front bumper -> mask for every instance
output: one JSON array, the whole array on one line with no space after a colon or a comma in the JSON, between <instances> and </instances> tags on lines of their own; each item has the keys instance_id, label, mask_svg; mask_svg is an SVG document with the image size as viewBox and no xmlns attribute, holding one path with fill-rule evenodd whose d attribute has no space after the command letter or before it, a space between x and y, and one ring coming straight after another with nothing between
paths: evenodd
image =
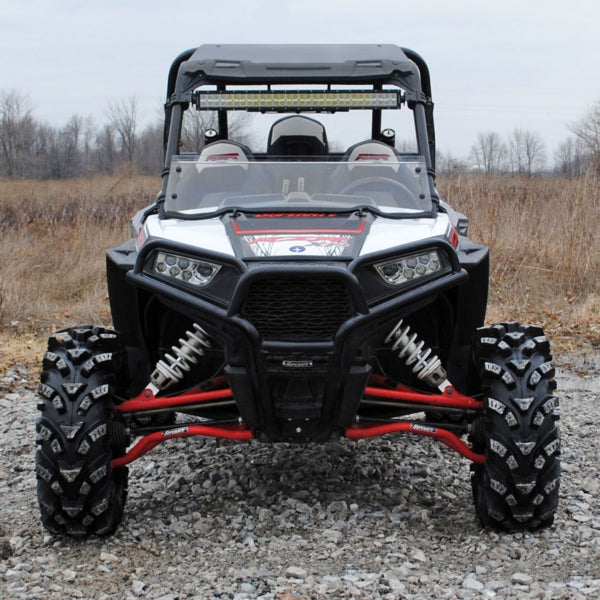
<instances>
[{"instance_id":1,"label":"front bumper","mask_svg":"<svg viewBox=\"0 0 600 600\"><path fill-rule=\"evenodd\" d=\"M152 276L145 267L157 245L150 244L142 249L135 268L127 274L127 282L157 297L167 308L185 316L205 329L213 342L224 350L226 376L242 419L259 439L288 441L323 440L339 437L352 424L370 374L369 361L376 347L398 320L406 317L436 300L439 295L464 283L468 275L460 267L453 248L441 239L434 243L447 256L450 269L446 274L395 294L365 289L365 266L386 256L368 257L350 263L342 261L278 261L248 265L227 257L233 279L220 287L229 291L226 299L203 295ZM215 260L221 258L196 252L199 258ZM176 248L172 250L191 252L189 248Z\"/></svg>"}]
</instances>

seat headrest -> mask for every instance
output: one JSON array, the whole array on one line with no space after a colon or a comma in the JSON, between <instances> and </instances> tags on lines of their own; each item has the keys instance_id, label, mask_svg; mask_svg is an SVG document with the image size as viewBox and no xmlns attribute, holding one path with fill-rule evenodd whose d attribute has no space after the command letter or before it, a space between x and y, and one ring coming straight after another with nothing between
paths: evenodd
<instances>
[{"instance_id":1,"label":"seat headrest","mask_svg":"<svg viewBox=\"0 0 600 600\"><path fill-rule=\"evenodd\" d=\"M398 160L396 151L386 143L375 140L369 140L355 144L348 148L344 156L344 160L353 162L358 161L390 161L397 162Z\"/></svg>"},{"instance_id":2,"label":"seat headrest","mask_svg":"<svg viewBox=\"0 0 600 600\"><path fill-rule=\"evenodd\" d=\"M274 123L271 128L268 139L267 152L270 156L299 157L328 156L328 146L325 128L319 121L305 116L295 115L282 118Z\"/></svg>"},{"instance_id":3,"label":"seat headrest","mask_svg":"<svg viewBox=\"0 0 600 600\"><path fill-rule=\"evenodd\" d=\"M235 141L225 140L219 140L208 144L202 149L199 157L199 161L207 162L218 161L239 161L246 162L253 159L251 152L248 147Z\"/></svg>"}]
</instances>

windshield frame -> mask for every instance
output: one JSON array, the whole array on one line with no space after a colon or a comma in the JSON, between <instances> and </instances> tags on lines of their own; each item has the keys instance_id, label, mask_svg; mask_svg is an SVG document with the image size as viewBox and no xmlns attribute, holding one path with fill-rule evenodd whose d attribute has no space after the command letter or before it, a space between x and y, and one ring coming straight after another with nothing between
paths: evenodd
<instances>
[{"instance_id":1,"label":"windshield frame","mask_svg":"<svg viewBox=\"0 0 600 600\"><path fill-rule=\"evenodd\" d=\"M189 110L196 110L192 103L194 91L205 86L217 86L218 91L225 91L233 87L264 85L270 86L283 85L287 86L317 84L348 86L366 86L376 90L390 85L404 91L403 104L413 115L418 153L424 157L429 181L429 193L434 205L430 214L436 214L440 207L440 200L435 184L435 132L433 114L433 101L428 65L415 50L390 44L250 44L246 45L207 44L181 52L174 60L168 73L163 134L163 156L162 185L155 204L144 213L144 219L154 213L164 216L171 213L164 208L172 158L180 153L183 117ZM371 109L371 131L358 135L356 139L382 139L382 109ZM233 111L218 110L217 133L220 139L228 139L228 117Z\"/></svg>"}]
</instances>

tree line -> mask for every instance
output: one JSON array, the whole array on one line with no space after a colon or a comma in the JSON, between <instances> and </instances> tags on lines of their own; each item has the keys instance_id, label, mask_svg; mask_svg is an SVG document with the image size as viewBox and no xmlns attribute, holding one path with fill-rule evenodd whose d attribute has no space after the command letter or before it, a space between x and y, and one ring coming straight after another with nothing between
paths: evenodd
<instances>
[{"instance_id":1,"label":"tree line","mask_svg":"<svg viewBox=\"0 0 600 600\"><path fill-rule=\"evenodd\" d=\"M496 131L479 132L467 158L457 158L438 152L437 163L439 172L474 171L488 174L497 173L508 173L529 176L547 172L574 177L579 176L591 170L600 171L600 151L598 147L600 128L600 100L596 107L586 113L585 117L569 126L574 135L567 138L556 147L552 159L548 157L544 142L538 133L528 130L516 128L505 140ZM595 129L595 136L591 133Z\"/></svg>"},{"instance_id":2,"label":"tree line","mask_svg":"<svg viewBox=\"0 0 600 600\"><path fill-rule=\"evenodd\" d=\"M106 121L98 127L91 119L74 115L62 126L54 126L40 122L34 118L32 104L27 96L14 90L0 93L0 177L13 178L57 179L78 177L98 173L111 174L126 166L142 174L158 174L162 167L163 137L162 123L153 123L140 128L136 98L110 104L106 113ZM505 140L494 131L479 133L467 157L457 158L442 152L437 155L438 172L476 171L486 173L510 173L530 175L547 172L576 177L591 168L600 172L600 99L579 118L568 126L573 135L555 149L552 157L548 156L545 145L540 135L528 130L516 129ZM185 150L198 151L204 143L204 131L215 126L214 115L188 111L182 134ZM247 117L243 114L231 123L230 133L241 141L250 142Z\"/></svg>"},{"instance_id":3,"label":"tree line","mask_svg":"<svg viewBox=\"0 0 600 600\"><path fill-rule=\"evenodd\" d=\"M124 165L133 165L141 173L156 173L160 171L162 156L162 125L149 125L140 131L137 116L137 102L134 97L129 101L110 104L107 113L107 122L97 128L91 119L75 115L69 118L65 125L58 127L39 122L34 118L31 103L28 97L16 91L11 91L0 94L0 176L11 178L60 179L77 177L97 173L112 174Z\"/></svg>"}]
</instances>

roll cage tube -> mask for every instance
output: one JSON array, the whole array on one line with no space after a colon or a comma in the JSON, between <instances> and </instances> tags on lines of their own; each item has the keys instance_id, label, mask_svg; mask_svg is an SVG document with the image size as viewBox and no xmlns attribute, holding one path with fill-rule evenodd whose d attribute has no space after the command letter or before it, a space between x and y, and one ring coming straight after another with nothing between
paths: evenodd
<instances>
[{"instance_id":1,"label":"roll cage tube","mask_svg":"<svg viewBox=\"0 0 600 600\"><path fill-rule=\"evenodd\" d=\"M416 52L407 48L402 48L402 50L409 59L413 61L419 70L421 82L421 88L425 98L423 103L424 109L424 114L431 162L434 173L435 171L435 164L436 150L435 133L433 113L434 104L432 99L432 95L430 75L428 67L423 58Z\"/></svg>"},{"instance_id":2,"label":"roll cage tube","mask_svg":"<svg viewBox=\"0 0 600 600\"><path fill-rule=\"evenodd\" d=\"M187 108L194 88L207 83L216 84L219 90L224 91L227 84L290 83L334 83L345 84L368 83L378 90L385 83L408 85L407 101L414 114L418 150L425 158L428 169L431 195L436 205L440 201L435 188L435 135L429 70L424 60L418 53L406 48L383 46L381 50L380 72L369 67L367 75L355 76L347 71L347 64L335 52L331 63L323 62L327 69L315 64L313 60L306 62L306 69L299 68L300 62L279 65L279 58L274 54L273 64L277 65L278 69L269 71L269 76L257 74L269 64L265 63L246 61L246 68L253 70L251 76L246 77L236 70L235 74L216 73L216 60L206 60L208 74L197 65L204 65L203 61L191 60L202 47L189 49L181 53L173 62L169 71L165 109L165 121L163 137L164 159L163 184L159 199L164 198L171 157L178 153L184 112ZM239 56L245 56L244 49L257 48L258 57L265 48L250 46L213 46L215 57L220 52L229 60L231 52L239 52ZM353 53L355 65L364 68L369 62L358 60L364 47L365 56L376 52L372 46L350 47ZM381 119L381 109L373 109L371 136L375 139L380 135ZM227 110L218 110L218 119L221 136L226 136L228 125ZM385 73L382 66L392 59L400 68ZM228 61L239 68L243 61ZM409 59L416 69L409 67L403 58ZM292 53L298 52L298 46L290 46Z\"/></svg>"},{"instance_id":3,"label":"roll cage tube","mask_svg":"<svg viewBox=\"0 0 600 600\"><path fill-rule=\"evenodd\" d=\"M169 154L167 146L170 135L170 128L171 124L173 103L176 86L179 67L193 55L195 48L191 48L181 53L173 62L170 68L168 76L166 100L165 105L165 117L163 133L163 147L165 158L170 155ZM180 139L178 135L176 139Z\"/></svg>"}]
</instances>

